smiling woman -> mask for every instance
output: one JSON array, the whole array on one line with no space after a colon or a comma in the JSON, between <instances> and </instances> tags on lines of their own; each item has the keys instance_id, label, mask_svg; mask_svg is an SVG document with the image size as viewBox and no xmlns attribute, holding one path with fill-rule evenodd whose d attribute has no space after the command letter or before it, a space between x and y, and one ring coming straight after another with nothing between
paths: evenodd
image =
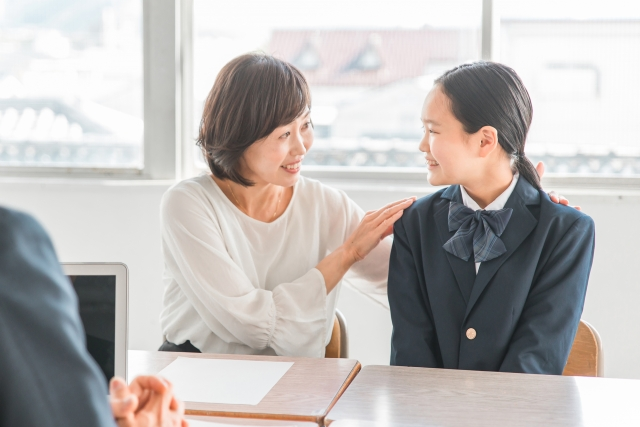
<instances>
[{"instance_id":1,"label":"smiling woman","mask_svg":"<svg viewBox=\"0 0 640 427\"><path fill-rule=\"evenodd\" d=\"M394 223L413 202L411 197L366 214L342 192L300 175L302 159L313 144L313 128L310 119L311 100L306 80L294 66L268 55L248 54L232 60L220 72L206 101L198 141L212 174L182 181L168 190L162 200L161 217L166 286L161 321L166 340L160 350L322 357L331 334L339 284L347 272L371 283L372 288L385 287L391 243L388 238Z\"/></svg>"}]
</instances>

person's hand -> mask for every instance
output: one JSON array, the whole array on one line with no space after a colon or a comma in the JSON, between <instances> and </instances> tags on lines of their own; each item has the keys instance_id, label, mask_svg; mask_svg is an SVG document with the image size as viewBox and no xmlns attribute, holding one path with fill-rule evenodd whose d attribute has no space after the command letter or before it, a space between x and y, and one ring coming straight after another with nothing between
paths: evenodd
<instances>
[{"instance_id":1,"label":"person's hand","mask_svg":"<svg viewBox=\"0 0 640 427\"><path fill-rule=\"evenodd\" d=\"M138 406L139 398L133 394L122 378L117 377L113 377L110 382L109 386L110 398L110 404L114 418L123 418L134 413Z\"/></svg>"},{"instance_id":2,"label":"person's hand","mask_svg":"<svg viewBox=\"0 0 640 427\"><path fill-rule=\"evenodd\" d=\"M554 203L558 203L569 207L569 200L564 197L558 194L554 191L550 191L548 194L550 198ZM542 178L545 172L544 162L538 162L535 168L540 178ZM581 206L574 206L575 209L581 211Z\"/></svg>"},{"instance_id":3,"label":"person's hand","mask_svg":"<svg viewBox=\"0 0 640 427\"><path fill-rule=\"evenodd\" d=\"M393 233L393 225L403 214L404 209L408 208L417 198L412 197L391 203L378 210L367 212L356 230L352 233L344 244L346 252L352 257L354 261L359 261L365 258L379 243L383 239Z\"/></svg>"},{"instance_id":4,"label":"person's hand","mask_svg":"<svg viewBox=\"0 0 640 427\"><path fill-rule=\"evenodd\" d=\"M121 378L113 378L110 383L111 406L114 417L120 427L188 427L188 423L184 418L184 405L173 396L172 384L164 379L154 376L140 376L133 380L129 387Z\"/></svg>"}]
</instances>

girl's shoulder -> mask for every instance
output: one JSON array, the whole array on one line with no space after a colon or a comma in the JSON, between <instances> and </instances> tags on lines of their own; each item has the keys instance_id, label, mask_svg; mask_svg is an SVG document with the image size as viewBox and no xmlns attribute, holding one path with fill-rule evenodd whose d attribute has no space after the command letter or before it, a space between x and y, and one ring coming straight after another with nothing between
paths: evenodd
<instances>
[{"instance_id":1,"label":"girl's shoulder","mask_svg":"<svg viewBox=\"0 0 640 427\"><path fill-rule=\"evenodd\" d=\"M547 223L555 228L559 231L563 229L567 229L577 224L585 226L589 228L593 228L594 224L593 220L589 215L570 206L567 206L551 201L547 193L540 191L540 212L538 220L541 223Z\"/></svg>"},{"instance_id":2,"label":"girl's shoulder","mask_svg":"<svg viewBox=\"0 0 640 427\"><path fill-rule=\"evenodd\" d=\"M450 193L458 191L459 186L455 185L443 188L435 192L422 197L418 199L406 210L404 215L407 219L420 218L426 215L432 215L439 211L442 208L448 206L450 200L442 197L446 193Z\"/></svg>"}]
</instances>

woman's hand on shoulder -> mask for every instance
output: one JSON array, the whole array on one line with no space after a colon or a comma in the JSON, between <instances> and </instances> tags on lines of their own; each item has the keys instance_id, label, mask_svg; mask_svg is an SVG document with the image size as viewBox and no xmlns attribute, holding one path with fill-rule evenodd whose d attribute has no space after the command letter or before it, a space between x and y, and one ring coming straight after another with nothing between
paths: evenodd
<instances>
[{"instance_id":1,"label":"woman's hand on shoulder","mask_svg":"<svg viewBox=\"0 0 640 427\"><path fill-rule=\"evenodd\" d=\"M354 263L363 259L379 244L381 240L393 233L393 225L402 215L404 210L408 208L417 198L412 197L391 203L378 210L368 212L355 230L340 247L323 259L316 267L324 277L327 293L331 292Z\"/></svg>"},{"instance_id":2,"label":"woman's hand on shoulder","mask_svg":"<svg viewBox=\"0 0 640 427\"><path fill-rule=\"evenodd\" d=\"M569 200L562 196L558 194L554 191L550 191L546 194L548 194L551 200L555 203L564 205L569 207ZM544 162L539 162L536 166L536 170L540 178L542 178L545 172ZM576 210L581 211L581 206L573 206Z\"/></svg>"},{"instance_id":3,"label":"woman's hand on shoulder","mask_svg":"<svg viewBox=\"0 0 640 427\"><path fill-rule=\"evenodd\" d=\"M347 254L353 258L353 262L359 261L365 258L379 243L383 239L393 233L393 225L403 214L404 210L411 206L416 199L415 197L409 197L389 204L378 210L367 212L359 225L343 245Z\"/></svg>"}]
</instances>

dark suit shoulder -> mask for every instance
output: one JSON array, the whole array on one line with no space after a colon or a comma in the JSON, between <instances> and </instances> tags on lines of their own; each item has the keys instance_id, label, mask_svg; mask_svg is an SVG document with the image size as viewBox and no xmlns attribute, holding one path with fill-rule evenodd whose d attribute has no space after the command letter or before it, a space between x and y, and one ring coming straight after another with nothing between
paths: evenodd
<instances>
[{"instance_id":1,"label":"dark suit shoulder","mask_svg":"<svg viewBox=\"0 0 640 427\"><path fill-rule=\"evenodd\" d=\"M33 237L46 238L47 234L37 220L29 214L8 208L0 207L0 250L6 247L9 247L19 239L31 236Z\"/></svg>"},{"instance_id":2,"label":"dark suit shoulder","mask_svg":"<svg viewBox=\"0 0 640 427\"><path fill-rule=\"evenodd\" d=\"M0 341L4 345L0 355L0 365L3 369L0 384L0 425L52 427L57 426L115 426L106 398L107 388L100 370L86 350L83 330L76 297L70 282L62 270L48 235L32 216L12 209L0 208Z\"/></svg>"},{"instance_id":3,"label":"dark suit shoulder","mask_svg":"<svg viewBox=\"0 0 640 427\"><path fill-rule=\"evenodd\" d=\"M447 187L436 192L423 197L417 200L407 209L405 211L403 218L410 221L416 219L432 212L432 213L438 210L444 205L448 205L449 200L442 198L442 194L446 191Z\"/></svg>"},{"instance_id":4,"label":"dark suit shoulder","mask_svg":"<svg viewBox=\"0 0 640 427\"><path fill-rule=\"evenodd\" d=\"M561 229L567 230L576 223L590 228L594 227L593 219L588 215L572 207L559 204L551 201L549 197L544 191L540 191L541 198L540 201L540 209L541 220L551 222L557 227Z\"/></svg>"}]
</instances>

